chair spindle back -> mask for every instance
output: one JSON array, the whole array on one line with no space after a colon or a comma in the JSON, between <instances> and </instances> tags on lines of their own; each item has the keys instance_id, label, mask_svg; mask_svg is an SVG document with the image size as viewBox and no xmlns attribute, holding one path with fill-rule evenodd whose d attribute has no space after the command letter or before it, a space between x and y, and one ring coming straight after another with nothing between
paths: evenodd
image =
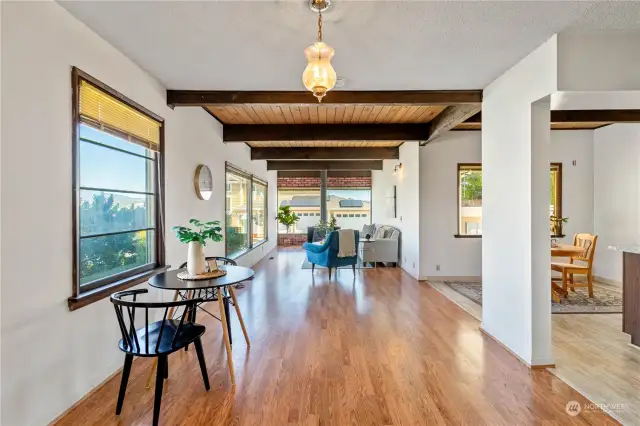
<instances>
[{"instance_id":1,"label":"chair spindle back","mask_svg":"<svg viewBox=\"0 0 640 426\"><path fill-rule=\"evenodd\" d=\"M179 310L181 306L183 309L179 324L175 331L171 330L174 334L171 343L172 347L175 345L177 336L179 336L183 326L186 317L188 322L195 321L195 316L197 304L202 302L202 299L194 299L171 302L137 302L137 295L148 293L148 289L139 289L119 292L112 294L110 299L114 307L122 337L124 348L128 351L135 354L141 354L140 338L144 338L145 345L144 350L145 354L150 354L149 341L149 313L150 309L164 309L164 312L156 345L153 349L153 352L157 353L159 349L163 334L171 323L167 320L169 309ZM139 336L135 323L136 313L137 309L144 309L144 334ZM124 300L124 298L131 296L131 300Z\"/></svg>"}]
</instances>

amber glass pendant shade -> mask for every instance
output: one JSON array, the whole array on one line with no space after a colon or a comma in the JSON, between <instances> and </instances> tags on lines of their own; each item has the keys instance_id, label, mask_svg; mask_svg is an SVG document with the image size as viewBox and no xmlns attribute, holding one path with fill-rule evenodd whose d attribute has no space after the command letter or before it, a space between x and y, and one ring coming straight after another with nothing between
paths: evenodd
<instances>
[{"instance_id":1,"label":"amber glass pendant shade","mask_svg":"<svg viewBox=\"0 0 640 426\"><path fill-rule=\"evenodd\" d=\"M326 93L335 86L337 77L334 69L331 64L331 60L335 53L334 49L323 42L319 41L306 48L304 52L308 62L307 66L303 73L302 77L303 83L306 89L312 92L315 97L321 102Z\"/></svg>"}]
</instances>

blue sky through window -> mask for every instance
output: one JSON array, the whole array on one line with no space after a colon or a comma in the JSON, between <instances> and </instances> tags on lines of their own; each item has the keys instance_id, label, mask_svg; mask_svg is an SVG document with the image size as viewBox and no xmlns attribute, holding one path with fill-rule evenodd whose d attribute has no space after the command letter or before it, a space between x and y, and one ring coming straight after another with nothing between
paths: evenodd
<instances>
[{"instance_id":1,"label":"blue sky through window","mask_svg":"<svg viewBox=\"0 0 640 426\"><path fill-rule=\"evenodd\" d=\"M149 160L113 150L80 141L80 184L85 187L94 187L110 189L153 192L153 188L147 188L146 164ZM143 147L85 125L80 125L80 137L128 151L136 154L150 156L149 151ZM143 195L129 194L135 198L143 198Z\"/></svg>"},{"instance_id":2,"label":"blue sky through window","mask_svg":"<svg viewBox=\"0 0 640 426\"><path fill-rule=\"evenodd\" d=\"M327 195L332 195L337 196L343 198L366 201L371 201L371 189L344 190L328 189L327 191Z\"/></svg>"}]
</instances>

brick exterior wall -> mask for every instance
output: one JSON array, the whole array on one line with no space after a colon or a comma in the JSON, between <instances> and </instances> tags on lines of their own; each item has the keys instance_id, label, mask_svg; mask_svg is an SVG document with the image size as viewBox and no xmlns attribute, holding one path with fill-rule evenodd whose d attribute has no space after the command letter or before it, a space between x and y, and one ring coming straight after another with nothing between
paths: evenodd
<instances>
[{"instance_id":1,"label":"brick exterior wall","mask_svg":"<svg viewBox=\"0 0 640 426\"><path fill-rule=\"evenodd\" d=\"M372 180L371 177L334 177L328 176L328 188L371 188L371 184ZM307 188L320 187L320 177L278 177L278 188Z\"/></svg>"},{"instance_id":2,"label":"brick exterior wall","mask_svg":"<svg viewBox=\"0 0 640 426\"><path fill-rule=\"evenodd\" d=\"M307 241L307 234L295 234L291 233L287 234L278 234L278 245L286 246L291 245L301 245Z\"/></svg>"}]
</instances>

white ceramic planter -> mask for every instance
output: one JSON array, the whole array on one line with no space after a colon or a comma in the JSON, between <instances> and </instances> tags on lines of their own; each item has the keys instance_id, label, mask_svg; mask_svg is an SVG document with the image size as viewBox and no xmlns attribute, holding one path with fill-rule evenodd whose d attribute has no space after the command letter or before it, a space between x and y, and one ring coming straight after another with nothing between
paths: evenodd
<instances>
[{"instance_id":1,"label":"white ceramic planter","mask_svg":"<svg viewBox=\"0 0 640 426\"><path fill-rule=\"evenodd\" d=\"M188 244L187 270L190 275L196 275L204 273L206 269L206 263L203 245L199 242L193 241Z\"/></svg>"}]
</instances>

